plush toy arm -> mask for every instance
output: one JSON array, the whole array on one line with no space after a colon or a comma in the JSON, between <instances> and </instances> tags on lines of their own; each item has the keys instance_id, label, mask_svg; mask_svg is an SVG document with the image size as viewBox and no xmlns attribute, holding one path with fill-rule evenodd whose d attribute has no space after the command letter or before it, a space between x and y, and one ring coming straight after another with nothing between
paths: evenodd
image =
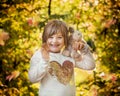
<instances>
[{"instance_id":1,"label":"plush toy arm","mask_svg":"<svg viewBox=\"0 0 120 96\"><path fill-rule=\"evenodd\" d=\"M80 50L81 54L86 54L90 51L90 47L89 46L85 41L83 46Z\"/></svg>"},{"instance_id":2,"label":"plush toy arm","mask_svg":"<svg viewBox=\"0 0 120 96\"><path fill-rule=\"evenodd\" d=\"M89 47L86 42L84 46L80 51L81 53L81 60L80 61L76 61L76 67L87 70L91 70L95 68L95 61L91 52L90 51Z\"/></svg>"}]
</instances>

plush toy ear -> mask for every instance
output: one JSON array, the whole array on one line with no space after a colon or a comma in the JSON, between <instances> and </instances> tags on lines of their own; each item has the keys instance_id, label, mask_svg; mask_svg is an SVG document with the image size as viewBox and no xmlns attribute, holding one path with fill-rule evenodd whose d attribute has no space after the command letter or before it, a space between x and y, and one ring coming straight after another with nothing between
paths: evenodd
<instances>
[{"instance_id":1,"label":"plush toy ear","mask_svg":"<svg viewBox=\"0 0 120 96\"><path fill-rule=\"evenodd\" d=\"M74 29L71 27L69 27L69 31L70 33L74 33Z\"/></svg>"}]
</instances>

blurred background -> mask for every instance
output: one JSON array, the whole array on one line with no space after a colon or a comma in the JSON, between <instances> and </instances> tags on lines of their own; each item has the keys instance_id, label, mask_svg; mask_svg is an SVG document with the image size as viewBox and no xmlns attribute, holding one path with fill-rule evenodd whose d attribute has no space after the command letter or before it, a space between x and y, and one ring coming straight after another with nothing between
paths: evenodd
<instances>
[{"instance_id":1,"label":"blurred background","mask_svg":"<svg viewBox=\"0 0 120 96\"><path fill-rule=\"evenodd\" d=\"M51 19L57 19L65 21L69 25L82 32L85 39L89 45L94 56L96 64L96 68L91 71L87 71L75 68L76 90L76 96L120 96L120 1L118 0L0 0L0 96L37 96L37 92L39 87L39 83L33 84L28 80L28 70L30 66L29 63L31 57L36 50L40 48L41 44L41 35L43 31L43 28L47 21Z\"/></svg>"}]
</instances>

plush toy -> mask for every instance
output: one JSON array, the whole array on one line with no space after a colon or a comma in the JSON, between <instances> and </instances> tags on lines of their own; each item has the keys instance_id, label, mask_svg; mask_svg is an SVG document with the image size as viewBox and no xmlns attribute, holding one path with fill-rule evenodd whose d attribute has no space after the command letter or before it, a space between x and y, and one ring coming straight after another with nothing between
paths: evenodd
<instances>
[{"instance_id":1,"label":"plush toy","mask_svg":"<svg viewBox=\"0 0 120 96\"><path fill-rule=\"evenodd\" d=\"M70 27L69 30L70 34L69 37L68 41L69 39L67 48L64 49L62 53L63 55L68 56L73 58L77 61L81 60L81 57L80 50L77 50L73 49L75 43L78 42L82 44L84 44L84 41L82 37L82 33L79 31L74 31L74 29ZM81 47L81 46L80 45L80 47ZM82 45L82 47L83 47L83 46Z\"/></svg>"}]
</instances>

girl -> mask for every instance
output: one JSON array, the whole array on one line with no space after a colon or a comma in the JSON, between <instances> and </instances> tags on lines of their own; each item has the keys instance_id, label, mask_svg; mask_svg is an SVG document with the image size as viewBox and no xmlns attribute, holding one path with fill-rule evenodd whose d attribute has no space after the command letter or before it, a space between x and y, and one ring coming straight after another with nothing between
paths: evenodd
<instances>
[{"instance_id":1,"label":"girl","mask_svg":"<svg viewBox=\"0 0 120 96\"><path fill-rule=\"evenodd\" d=\"M77 61L71 57L63 56L62 53L63 48L67 47L68 43L68 37L69 31L67 26L64 22L57 20L53 20L48 22L44 29L43 35L42 37L42 41L44 45L44 48L40 48L42 49L36 51L32 57L30 62L29 77L30 81L34 83L35 82L40 82L40 85L39 96L75 96L75 91L74 72L74 67L76 67L81 68L86 70L90 70L95 68L95 65L93 57L91 53L87 44L85 42L83 47L78 47L82 45L79 45L81 44L76 42L74 49L82 51L81 52L81 60L79 61ZM46 49L46 53L45 51ZM45 58L46 57L48 58Z\"/></svg>"}]
</instances>

